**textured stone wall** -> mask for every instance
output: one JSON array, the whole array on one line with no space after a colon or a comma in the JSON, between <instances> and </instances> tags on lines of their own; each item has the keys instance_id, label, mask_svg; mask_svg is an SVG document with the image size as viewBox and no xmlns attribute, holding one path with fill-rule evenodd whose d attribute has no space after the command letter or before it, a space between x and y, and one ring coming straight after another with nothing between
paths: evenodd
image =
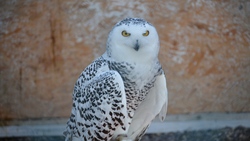
<instances>
[{"instance_id":1,"label":"textured stone wall","mask_svg":"<svg viewBox=\"0 0 250 141\"><path fill-rule=\"evenodd\" d=\"M167 76L169 95L169 114L204 112L250 112L250 2L246 0L237 1L233 0L224 1L220 0L211 1L203 0L190 0L186 1L180 0L156 1L105 1L55 0L51 1L41 0L1 0L0 5L0 119L19 119L53 117L68 117L71 109L71 95L75 81L83 69L95 58L101 55L105 50L105 45L108 33L116 22L126 17L138 17L143 18L154 24L160 34L161 48L159 57Z\"/></svg>"}]
</instances>

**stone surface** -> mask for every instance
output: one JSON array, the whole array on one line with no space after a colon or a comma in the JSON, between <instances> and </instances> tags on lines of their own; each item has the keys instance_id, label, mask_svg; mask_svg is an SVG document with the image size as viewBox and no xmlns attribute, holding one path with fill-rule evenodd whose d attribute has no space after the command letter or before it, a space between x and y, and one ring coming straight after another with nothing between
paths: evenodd
<instances>
[{"instance_id":1,"label":"stone surface","mask_svg":"<svg viewBox=\"0 0 250 141\"><path fill-rule=\"evenodd\" d=\"M46 1L24 0L0 1L0 119L18 119L52 117L69 117L72 102L71 95L75 81L83 69L95 58L101 55L105 50L105 45L108 33L116 22L126 17L139 17L147 20L156 26L161 40L160 60L167 75L169 94L169 114L204 112L250 112L250 2L246 0L236 1L232 0L226 1L217 0L213 1L199 0L191 0L185 1L181 0L155 1L122 1L118 2L112 1L79 1L62 0Z\"/></svg>"},{"instance_id":2,"label":"stone surface","mask_svg":"<svg viewBox=\"0 0 250 141\"><path fill-rule=\"evenodd\" d=\"M177 132L173 132L161 134L146 134L143 136L141 141L249 141L250 139L250 128L247 128L240 126L236 128L233 128L227 127L223 128L214 130L205 130L193 131ZM31 137L1 138L2 141L49 141L53 141L64 140L64 137L60 136L43 136L41 137Z\"/></svg>"}]
</instances>

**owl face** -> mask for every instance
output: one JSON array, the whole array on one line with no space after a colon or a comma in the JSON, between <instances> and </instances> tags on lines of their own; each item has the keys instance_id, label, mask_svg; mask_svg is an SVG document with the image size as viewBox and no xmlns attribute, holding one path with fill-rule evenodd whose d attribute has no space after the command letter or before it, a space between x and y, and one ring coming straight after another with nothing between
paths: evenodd
<instances>
[{"instance_id":1,"label":"owl face","mask_svg":"<svg viewBox=\"0 0 250 141\"><path fill-rule=\"evenodd\" d=\"M107 44L107 49L112 57L114 57L119 60L131 58L132 59L138 59L139 56L142 59L148 57L157 57L159 49L159 40L158 35L156 30L151 24L146 21L142 19L132 18L128 18L116 24L112 31L110 33L109 38Z\"/></svg>"}]
</instances>

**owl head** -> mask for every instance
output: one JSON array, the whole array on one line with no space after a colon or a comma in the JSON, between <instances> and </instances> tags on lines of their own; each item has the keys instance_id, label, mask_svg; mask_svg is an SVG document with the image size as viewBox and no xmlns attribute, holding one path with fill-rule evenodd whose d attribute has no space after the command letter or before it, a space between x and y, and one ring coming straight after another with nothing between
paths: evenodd
<instances>
[{"instance_id":1,"label":"owl head","mask_svg":"<svg viewBox=\"0 0 250 141\"><path fill-rule=\"evenodd\" d=\"M106 46L107 47L107 51L108 56L117 61L137 62L144 61L153 60L151 59L157 58L159 50L160 45L159 44L159 39L158 34L154 26L148 22L142 19L138 18L127 18L119 22L114 26L109 35Z\"/></svg>"}]
</instances>

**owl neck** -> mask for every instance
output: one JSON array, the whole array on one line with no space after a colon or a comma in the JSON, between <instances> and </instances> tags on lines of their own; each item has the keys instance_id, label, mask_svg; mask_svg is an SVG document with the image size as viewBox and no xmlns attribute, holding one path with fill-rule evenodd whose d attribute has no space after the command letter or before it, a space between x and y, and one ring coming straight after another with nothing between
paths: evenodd
<instances>
[{"instance_id":1,"label":"owl neck","mask_svg":"<svg viewBox=\"0 0 250 141\"><path fill-rule=\"evenodd\" d=\"M159 72L161 69L161 67L158 60L156 61L151 60L150 62L138 63L131 63L127 61L117 61L111 58L112 57L107 57L107 53L103 54L103 58L108 61L109 67L109 69L117 71L121 76L126 83L131 83L131 85L136 85L136 86L139 90L143 89L146 84L154 80L154 76L156 76Z\"/></svg>"},{"instance_id":2,"label":"owl neck","mask_svg":"<svg viewBox=\"0 0 250 141\"><path fill-rule=\"evenodd\" d=\"M129 51L119 53L111 52L113 51L109 52L107 51L102 55L105 56L107 59L112 60L118 62L126 62L132 64L150 64L155 62L158 61L158 51L157 53L147 52L138 52L131 50L133 51L127 52Z\"/></svg>"},{"instance_id":3,"label":"owl neck","mask_svg":"<svg viewBox=\"0 0 250 141\"><path fill-rule=\"evenodd\" d=\"M153 62L157 60L158 60L158 55L160 47L160 45L158 41L153 41L149 43L151 44L146 44L138 43L138 40L135 42L128 44L121 43L116 41L112 40L109 38L106 45L106 50L105 54L111 59L112 59L118 62L127 62L131 64L143 64ZM135 46L138 45L138 48Z\"/></svg>"}]
</instances>

